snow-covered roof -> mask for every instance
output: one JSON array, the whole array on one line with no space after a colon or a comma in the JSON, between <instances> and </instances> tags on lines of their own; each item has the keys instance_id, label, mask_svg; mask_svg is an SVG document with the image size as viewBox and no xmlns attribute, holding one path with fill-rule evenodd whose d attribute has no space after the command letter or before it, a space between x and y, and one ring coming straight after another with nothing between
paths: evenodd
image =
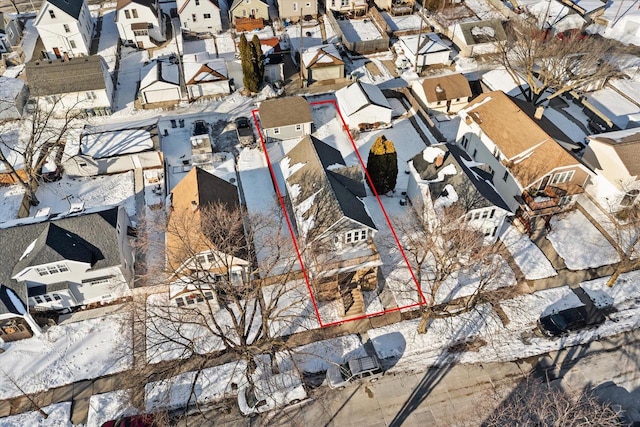
<instances>
[{"instance_id":1,"label":"snow-covered roof","mask_svg":"<svg viewBox=\"0 0 640 427\"><path fill-rule=\"evenodd\" d=\"M490 90L494 91L499 90L511 96L517 96L522 94L518 86L514 81L511 75L507 72L505 68L499 68L490 71L482 75L482 81ZM519 77L520 85L525 89L529 87L525 80Z\"/></svg>"},{"instance_id":2,"label":"snow-covered roof","mask_svg":"<svg viewBox=\"0 0 640 427\"><path fill-rule=\"evenodd\" d=\"M544 0L534 4L529 4L528 9L529 13L536 17L538 23L544 22L545 28L553 28L559 32L565 31L571 29L582 29L586 21L569 7L556 0L548 1Z\"/></svg>"},{"instance_id":3,"label":"snow-covered roof","mask_svg":"<svg viewBox=\"0 0 640 427\"><path fill-rule=\"evenodd\" d=\"M0 76L0 101L14 101L16 97L20 94L24 87L25 83L23 80L19 79Z\"/></svg>"},{"instance_id":4,"label":"snow-covered roof","mask_svg":"<svg viewBox=\"0 0 640 427\"><path fill-rule=\"evenodd\" d=\"M377 86L358 81L337 91L336 96L339 105L344 114L349 116L357 112L370 105L374 105L385 108L391 109L390 104L382 92Z\"/></svg>"},{"instance_id":5,"label":"snow-covered roof","mask_svg":"<svg viewBox=\"0 0 640 427\"><path fill-rule=\"evenodd\" d=\"M145 66L141 70L141 78L140 89L143 89L159 81L177 85L179 85L179 68L178 64L173 64L167 59L160 60L155 60Z\"/></svg>"},{"instance_id":6,"label":"snow-covered roof","mask_svg":"<svg viewBox=\"0 0 640 427\"><path fill-rule=\"evenodd\" d=\"M506 40L506 34L500 20L490 20L488 21L475 21L460 23L459 27L465 42L467 46L489 43L493 43Z\"/></svg>"},{"instance_id":7,"label":"snow-covered roof","mask_svg":"<svg viewBox=\"0 0 640 427\"><path fill-rule=\"evenodd\" d=\"M446 45L436 33L426 33L419 36L415 35L401 36L399 38L403 45L403 49L410 51L414 56L416 53L416 49L418 48L419 54L425 54L446 51L451 51L450 47ZM420 46L418 47L418 37L420 37Z\"/></svg>"},{"instance_id":8,"label":"snow-covered roof","mask_svg":"<svg viewBox=\"0 0 640 427\"><path fill-rule=\"evenodd\" d=\"M225 60L221 58L211 58L211 55L207 52L201 52L199 53L183 55L183 65L186 84L191 84L227 80L228 75Z\"/></svg>"},{"instance_id":9,"label":"snow-covered roof","mask_svg":"<svg viewBox=\"0 0 640 427\"><path fill-rule=\"evenodd\" d=\"M324 64L329 65L343 62L338 50L333 44L325 44L323 45L315 46L303 49L302 56L302 62L307 68L317 64L319 66Z\"/></svg>"},{"instance_id":10,"label":"snow-covered roof","mask_svg":"<svg viewBox=\"0 0 640 427\"><path fill-rule=\"evenodd\" d=\"M152 149L154 145L150 132L142 129L131 129L95 134L83 135L81 143L81 148L82 154L88 155L94 158L102 158L135 153Z\"/></svg>"},{"instance_id":11,"label":"snow-covered roof","mask_svg":"<svg viewBox=\"0 0 640 427\"><path fill-rule=\"evenodd\" d=\"M605 8L606 2L602 2L601 0L563 0L563 4L564 3L571 7L575 10L583 15L587 15L597 11Z\"/></svg>"},{"instance_id":12,"label":"snow-covered roof","mask_svg":"<svg viewBox=\"0 0 640 427\"><path fill-rule=\"evenodd\" d=\"M593 106L603 114L617 126L621 129L626 128L631 118L640 114L640 107L630 101L613 89L606 87L600 90L585 94L584 97L587 102Z\"/></svg>"},{"instance_id":13,"label":"snow-covered roof","mask_svg":"<svg viewBox=\"0 0 640 427\"><path fill-rule=\"evenodd\" d=\"M630 101L635 103L640 106L640 78L636 77L630 79L615 79L608 81L607 86L611 87L619 93Z\"/></svg>"}]
</instances>

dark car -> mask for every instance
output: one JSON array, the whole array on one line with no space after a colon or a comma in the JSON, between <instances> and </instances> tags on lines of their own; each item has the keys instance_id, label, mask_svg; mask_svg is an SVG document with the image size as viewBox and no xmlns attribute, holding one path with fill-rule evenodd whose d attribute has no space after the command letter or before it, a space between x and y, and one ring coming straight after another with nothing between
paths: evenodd
<instances>
[{"instance_id":1,"label":"dark car","mask_svg":"<svg viewBox=\"0 0 640 427\"><path fill-rule=\"evenodd\" d=\"M542 333L548 336L558 336L590 326L599 324L604 322L605 318L599 311L590 317L585 306L579 306L566 309L543 316L538 320L538 326Z\"/></svg>"}]
</instances>

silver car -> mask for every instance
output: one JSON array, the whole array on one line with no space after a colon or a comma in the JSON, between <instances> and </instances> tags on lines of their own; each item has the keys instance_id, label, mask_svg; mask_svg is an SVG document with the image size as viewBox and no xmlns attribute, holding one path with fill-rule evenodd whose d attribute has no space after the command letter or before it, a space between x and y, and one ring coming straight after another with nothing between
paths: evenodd
<instances>
[{"instance_id":1,"label":"silver car","mask_svg":"<svg viewBox=\"0 0 640 427\"><path fill-rule=\"evenodd\" d=\"M329 387L335 389L342 389L351 382L362 380L369 380L371 383L377 381L384 373L379 361L374 355L355 359L353 359L341 365L332 365L327 371L326 377Z\"/></svg>"}]
</instances>

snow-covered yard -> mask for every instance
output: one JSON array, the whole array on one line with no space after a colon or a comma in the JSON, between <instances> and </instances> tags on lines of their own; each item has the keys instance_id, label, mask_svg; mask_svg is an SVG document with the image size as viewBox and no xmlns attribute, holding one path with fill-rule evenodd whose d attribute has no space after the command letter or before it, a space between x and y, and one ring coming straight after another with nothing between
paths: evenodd
<instances>
[{"instance_id":1,"label":"snow-covered yard","mask_svg":"<svg viewBox=\"0 0 640 427\"><path fill-rule=\"evenodd\" d=\"M102 25L98 49L98 55L105 59L110 73L114 71L117 58L117 48L119 37L118 29L114 20L116 12L115 9L102 14Z\"/></svg>"},{"instance_id":2,"label":"snow-covered yard","mask_svg":"<svg viewBox=\"0 0 640 427\"><path fill-rule=\"evenodd\" d=\"M130 390L115 390L117 391L93 395L89 401L89 409L86 427L100 427L107 421L131 415L137 415L139 411L132 405L132 398Z\"/></svg>"},{"instance_id":3,"label":"snow-covered yard","mask_svg":"<svg viewBox=\"0 0 640 427\"><path fill-rule=\"evenodd\" d=\"M374 23L369 19L346 19L344 20L337 20L338 23L344 36L348 41L353 42L366 41L380 39L381 35Z\"/></svg>"},{"instance_id":4,"label":"snow-covered yard","mask_svg":"<svg viewBox=\"0 0 640 427\"><path fill-rule=\"evenodd\" d=\"M527 280L534 280L555 276L557 273L542 251L525 235L521 234L514 226L509 226L507 230L502 234L501 239L513 257L516 263L524 275Z\"/></svg>"},{"instance_id":5,"label":"snow-covered yard","mask_svg":"<svg viewBox=\"0 0 640 427\"><path fill-rule=\"evenodd\" d=\"M53 427L74 427L70 420L71 416L71 406L72 402L62 402L47 406L41 409L47 414L47 418L44 418L39 411L28 412L3 418L0 419L0 427L20 427L24 426Z\"/></svg>"},{"instance_id":6,"label":"snow-covered yard","mask_svg":"<svg viewBox=\"0 0 640 427\"><path fill-rule=\"evenodd\" d=\"M87 379L91 379L129 369L132 365L130 328L122 326L128 319L117 314L79 322L54 326L40 336L36 336L28 339L2 344L4 352L0 354L0 368L4 379L0 384L0 399L5 399L22 394L13 383L17 383L26 394Z\"/></svg>"},{"instance_id":7,"label":"snow-covered yard","mask_svg":"<svg viewBox=\"0 0 640 427\"><path fill-rule=\"evenodd\" d=\"M551 230L546 237L551 243L556 251L563 259L570 270L579 270L611 264L620 261L616 251L599 231L580 211L576 210L560 217L554 216L551 221Z\"/></svg>"},{"instance_id":8,"label":"snow-covered yard","mask_svg":"<svg viewBox=\"0 0 640 427\"><path fill-rule=\"evenodd\" d=\"M395 16L387 12L382 12L382 15L386 22L389 26L392 31L400 31L419 30L421 25L421 18L416 14L411 14L399 16Z\"/></svg>"}]
</instances>

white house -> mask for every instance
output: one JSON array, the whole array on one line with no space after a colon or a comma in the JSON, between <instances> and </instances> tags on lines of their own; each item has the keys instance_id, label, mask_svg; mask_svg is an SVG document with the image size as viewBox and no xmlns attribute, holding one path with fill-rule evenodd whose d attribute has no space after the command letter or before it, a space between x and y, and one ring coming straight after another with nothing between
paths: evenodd
<instances>
[{"instance_id":1,"label":"white house","mask_svg":"<svg viewBox=\"0 0 640 427\"><path fill-rule=\"evenodd\" d=\"M450 65L450 58L451 50L436 33L424 33L419 35L400 36L399 38L404 54L414 67L417 67L419 71L423 68L429 65L443 64Z\"/></svg>"},{"instance_id":2,"label":"white house","mask_svg":"<svg viewBox=\"0 0 640 427\"><path fill-rule=\"evenodd\" d=\"M167 39L166 35L168 19L159 6L158 0L118 0L116 8L115 22L121 39L124 44L144 49L156 47Z\"/></svg>"},{"instance_id":3,"label":"white house","mask_svg":"<svg viewBox=\"0 0 640 427\"><path fill-rule=\"evenodd\" d=\"M411 87L413 92L422 105L429 110L452 114L457 112L467 104L469 99L472 95L471 89L468 81L464 75L460 74L450 74L441 76L428 78L421 80L414 81Z\"/></svg>"},{"instance_id":4,"label":"white house","mask_svg":"<svg viewBox=\"0 0 640 427\"><path fill-rule=\"evenodd\" d=\"M630 206L637 202L640 191L640 160L637 155L640 151L640 127L618 131L589 136L589 143L584 153L583 160L592 167L595 173L586 189L586 190L606 211L615 212Z\"/></svg>"},{"instance_id":5,"label":"white house","mask_svg":"<svg viewBox=\"0 0 640 427\"><path fill-rule=\"evenodd\" d=\"M17 120L21 118L28 98L28 91L24 81L25 80L0 76L0 123L4 120Z\"/></svg>"},{"instance_id":6,"label":"white house","mask_svg":"<svg viewBox=\"0 0 640 427\"><path fill-rule=\"evenodd\" d=\"M87 115L107 115L112 112L113 84L107 65L103 58L97 55L76 58L38 61L29 61L25 67L26 77L31 96L43 110L54 108L56 114L64 114L70 110L86 112Z\"/></svg>"},{"instance_id":7,"label":"white house","mask_svg":"<svg viewBox=\"0 0 640 427\"><path fill-rule=\"evenodd\" d=\"M504 93L496 91L480 95L458 113L461 119L455 143L468 154L472 161L482 164L482 168L492 177L492 184L510 209L526 229L535 226L534 218L541 217L548 218L571 207L578 195L583 193L590 173L589 169L550 136Z\"/></svg>"},{"instance_id":8,"label":"white house","mask_svg":"<svg viewBox=\"0 0 640 427\"><path fill-rule=\"evenodd\" d=\"M94 25L85 0L68 1L64 0L47 0L42 3L41 8L35 20L34 24L45 48L41 53L42 58L56 59L64 56L71 57L89 55Z\"/></svg>"},{"instance_id":9,"label":"white house","mask_svg":"<svg viewBox=\"0 0 640 427\"><path fill-rule=\"evenodd\" d=\"M153 60L141 69L140 74L139 98L143 105L148 104L172 102L177 103L181 100L182 96L180 81L180 71L179 66L168 58Z\"/></svg>"},{"instance_id":10,"label":"white house","mask_svg":"<svg viewBox=\"0 0 640 427\"><path fill-rule=\"evenodd\" d=\"M453 205L459 207L466 221L485 235L485 244L490 244L496 241L506 217L513 214L491 183L492 176L469 158L462 149L454 145L442 144L428 147L408 162L409 174L407 196L418 215L425 215L427 219L438 218L438 211Z\"/></svg>"},{"instance_id":11,"label":"white house","mask_svg":"<svg viewBox=\"0 0 640 427\"><path fill-rule=\"evenodd\" d=\"M31 218L0 230L0 257L4 260L0 265L0 281L13 289L20 299L30 307L53 310L62 310L86 305L112 302L130 296L130 284L133 277L134 255L129 239L130 222L124 207L100 208L85 212L81 203L71 207L70 211L56 215Z\"/></svg>"},{"instance_id":12,"label":"white house","mask_svg":"<svg viewBox=\"0 0 640 427\"><path fill-rule=\"evenodd\" d=\"M370 126L387 126L391 124L392 108L388 101L380 89L375 85L358 81L341 89L336 92L337 103L343 118L350 128L362 128Z\"/></svg>"},{"instance_id":13,"label":"white house","mask_svg":"<svg viewBox=\"0 0 640 427\"><path fill-rule=\"evenodd\" d=\"M198 33L217 33L222 31L222 25L219 5L217 0L177 0L177 7L182 29L186 31Z\"/></svg>"},{"instance_id":14,"label":"white house","mask_svg":"<svg viewBox=\"0 0 640 427\"><path fill-rule=\"evenodd\" d=\"M230 93L230 88L228 75L225 60L221 58L217 59L207 52L201 52L199 53L183 55L183 66L185 77L184 77L189 98L192 100L207 96L215 96L226 95Z\"/></svg>"}]
</instances>

